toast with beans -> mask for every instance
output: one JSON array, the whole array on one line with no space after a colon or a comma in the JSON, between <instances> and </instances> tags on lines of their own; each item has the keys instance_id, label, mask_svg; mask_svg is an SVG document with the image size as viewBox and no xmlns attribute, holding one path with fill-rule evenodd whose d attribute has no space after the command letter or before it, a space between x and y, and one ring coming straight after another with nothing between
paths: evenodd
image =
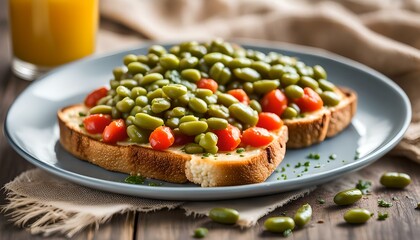
<instances>
[{"instance_id":1,"label":"toast with beans","mask_svg":"<svg viewBox=\"0 0 420 240\"><path fill-rule=\"evenodd\" d=\"M285 56L274 52L264 53L238 46L218 39L207 43L185 42L168 49L158 45L151 46L145 55L128 54L123 59L123 66L115 68L109 86L98 88L87 95L84 102L61 109L57 112L60 131L60 143L68 151L75 156L109 170L176 183L192 182L207 187L249 184L263 182L270 176L284 158L286 148L301 148L322 142L325 138L334 136L348 126L356 111L357 97L352 90L337 87L327 80L326 71L320 66L308 66L294 57Z\"/></svg>"}]
</instances>

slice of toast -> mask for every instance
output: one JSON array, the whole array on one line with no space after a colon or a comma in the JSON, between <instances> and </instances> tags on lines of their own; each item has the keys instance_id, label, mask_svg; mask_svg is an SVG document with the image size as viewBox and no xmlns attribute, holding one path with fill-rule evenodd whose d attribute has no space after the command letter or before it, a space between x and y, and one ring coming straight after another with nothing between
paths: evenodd
<instances>
[{"instance_id":1,"label":"slice of toast","mask_svg":"<svg viewBox=\"0 0 420 240\"><path fill-rule=\"evenodd\" d=\"M247 147L245 152L239 154L234 151L229 153L220 153L206 157L201 154L187 154L181 151L181 147L172 147L164 151L153 150L149 144L135 144L127 142L119 142L114 145L101 142L101 134L95 135L89 134L80 125L84 119L78 113L87 113L88 109L82 104L62 108L57 112L60 131L60 143L70 153L79 158L90 162L108 170L132 174L141 174L142 176L175 183L184 183L189 181L205 187L239 185L263 182L268 178L284 158L289 129L285 125L277 131L271 133L275 138L268 146L260 148L253 148Z\"/></svg>"},{"instance_id":2,"label":"slice of toast","mask_svg":"<svg viewBox=\"0 0 420 240\"><path fill-rule=\"evenodd\" d=\"M327 137L332 137L340 132L350 124L352 119L356 112L357 104L357 96L354 91L346 88L338 88L334 91L339 94L341 97L340 103L336 106L332 107L325 107L317 111L305 114L305 116L301 118L287 119L284 120L284 124L288 127L289 133L289 139L287 143L287 148L300 148L309 146L323 141Z\"/></svg>"}]
</instances>

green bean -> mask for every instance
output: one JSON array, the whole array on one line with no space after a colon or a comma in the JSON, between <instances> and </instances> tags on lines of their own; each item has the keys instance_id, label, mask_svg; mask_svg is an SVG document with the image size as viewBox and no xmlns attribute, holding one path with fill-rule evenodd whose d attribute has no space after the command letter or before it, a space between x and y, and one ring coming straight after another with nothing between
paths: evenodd
<instances>
[{"instance_id":1,"label":"green bean","mask_svg":"<svg viewBox=\"0 0 420 240\"><path fill-rule=\"evenodd\" d=\"M293 219L289 217L270 217L272 218L268 218L264 223L264 226L267 231L274 232L279 232L281 233L289 229L292 230L295 228L295 223Z\"/></svg>"},{"instance_id":2,"label":"green bean","mask_svg":"<svg viewBox=\"0 0 420 240\"><path fill-rule=\"evenodd\" d=\"M242 103L234 103L229 107L229 111L234 118L245 124L248 124L252 126L255 126L258 121L258 112L254 110L248 106Z\"/></svg>"},{"instance_id":3,"label":"green bean","mask_svg":"<svg viewBox=\"0 0 420 240\"><path fill-rule=\"evenodd\" d=\"M247 67L248 68L238 68L233 71L235 76L244 81L253 82L254 82L261 79L261 75L255 70L251 68Z\"/></svg>"},{"instance_id":4,"label":"green bean","mask_svg":"<svg viewBox=\"0 0 420 240\"><path fill-rule=\"evenodd\" d=\"M116 80L120 80L124 74L125 72L124 68L120 67L117 67L113 69L113 73L115 81Z\"/></svg>"},{"instance_id":5,"label":"green bean","mask_svg":"<svg viewBox=\"0 0 420 240\"><path fill-rule=\"evenodd\" d=\"M97 103L97 105L106 105L108 101L112 99L112 96L110 95L108 95L100 99Z\"/></svg>"},{"instance_id":6,"label":"green bean","mask_svg":"<svg viewBox=\"0 0 420 240\"><path fill-rule=\"evenodd\" d=\"M320 79L318 80L319 86L323 91L334 91L335 87L336 86L332 83L324 79Z\"/></svg>"},{"instance_id":7,"label":"green bean","mask_svg":"<svg viewBox=\"0 0 420 240\"><path fill-rule=\"evenodd\" d=\"M128 97L126 97L120 101L116 104L116 108L121 112L123 113L127 113L131 111L131 110L135 105L135 101Z\"/></svg>"},{"instance_id":8,"label":"green bean","mask_svg":"<svg viewBox=\"0 0 420 240\"><path fill-rule=\"evenodd\" d=\"M231 106L232 104L240 102L236 99L236 98L229 94L221 93L217 93L217 97L218 97L217 101L218 103L223 105L227 107Z\"/></svg>"},{"instance_id":9,"label":"green bean","mask_svg":"<svg viewBox=\"0 0 420 240\"><path fill-rule=\"evenodd\" d=\"M131 116L135 116L136 114L141 112L142 108L142 107L135 105L137 106L135 106L131 109L130 114Z\"/></svg>"},{"instance_id":10,"label":"green bean","mask_svg":"<svg viewBox=\"0 0 420 240\"><path fill-rule=\"evenodd\" d=\"M299 87L300 86L303 88L308 87L314 90L318 88L319 86L318 82L312 78L307 76L302 76L298 83Z\"/></svg>"},{"instance_id":11,"label":"green bean","mask_svg":"<svg viewBox=\"0 0 420 240\"><path fill-rule=\"evenodd\" d=\"M121 97L131 97L131 90L126 87L122 86L118 86L116 90L117 94Z\"/></svg>"},{"instance_id":12,"label":"green bean","mask_svg":"<svg viewBox=\"0 0 420 240\"><path fill-rule=\"evenodd\" d=\"M158 55L156 56L161 56L165 54L167 53L165 52L167 52L165 48L159 45L154 45L150 47L148 52L151 53Z\"/></svg>"},{"instance_id":13,"label":"green bean","mask_svg":"<svg viewBox=\"0 0 420 240\"><path fill-rule=\"evenodd\" d=\"M201 227L194 230L193 238L204 238L208 233L208 229L206 228Z\"/></svg>"},{"instance_id":14,"label":"green bean","mask_svg":"<svg viewBox=\"0 0 420 240\"><path fill-rule=\"evenodd\" d=\"M297 116L298 115L298 111L295 108L291 107L287 107L283 112L281 116L282 119L291 119Z\"/></svg>"},{"instance_id":15,"label":"green bean","mask_svg":"<svg viewBox=\"0 0 420 240\"><path fill-rule=\"evenodd\" d=\"M187 106L190 100L190 96L188 94L184 94L186 95L183 95L176 99L176 103L177 101L180 105L181 106L185 107L186 106Z\"/></svg>"},{"instance_id":16,"label":"green bean","mask_svg":"<svg viewBox=\"0 0 420 240\"><path fill-rule=\"evenodd\" d=\"M284 90L285 95L290 99L296 99L300 98L304 95L304 91L303 90L300 86L296 85L288 85Z\"/></svg>"},{"instance_id":17,"label":"green bean","mask_svg":"<svg viewBox=\"0 0 420 240\"><path fill-rule=\"evenodd\" d=\"M192 99L191 97L189 104L188 103L189 108L195 112L200 113L206 113L207 111L207 103L203 100L199 98L193 97Z\"/></svg>"},{"instance_id":18,"label":"green bean","mask_svg":"<svg viewBox=\"0 0 420 240\"><path fill-rule=\"evenodd\" d=\"M166 120L165 125L173 129L178 127L180 122L180 119L175 117L171 118L170 118Z\"/></svg>"},{"instance_id":19,"label":"green bean","mask_svg":"<svg viewBox=\"0 0 420 240\"><path fill-rule=\"evenodd\" d=\"M111 111L111 115L113 119L116 119L121 118L121 112L116 109L116 107L112 107Z\"/></svg>"},{"instance_id":20,"label":"green bean","mask_svg":"<svg viewBox=\"0 0 420 240\"><path fill-rule=\"evenodd\" d=\"M302 227L308 223L311 220L312 216L312 209L310 205L309 204L305 204L299 208L296 213L294 217L294 221L297 226Z\"/></svg>"},{"instance_id":21,"label":"green bean","mask_svg":"<svg viewBox=\"0 0 420 240\"><path fill-rule=\"evenodd\" d=\"M126 126L129 126L134 124L135 117L134 116L130 114L130 116L128 116L125 120Z\"/></svg>"},{"instance_id":22,"label":"green bean","mask_svg":"<svg viewBox=\"0 0 420 240\"><path fill-rule=\"evenodd\" d=\"M197 90L196 88L195 95L198 97L202 99L206 97L212 96L213 94L213 92L211 90L202 88L198 88Z\"/></svg>"},{"instance_id":23,"label":"green bean","mask_svg":"<svg viewBox=\"0 0 420 240\"><path fill-rule=\"evenodd\" d=\"M388 188L400 188L400 189L404 188L410 184L411 182L411 177L407 174L403 173L391 172L387 172L382 175L380 179L380 183L384 186Z\"/></svg>"},{"instance_id":24,"label":"green bean","mask_svg":"<svg viewBox=\"0 0 420 240\"><path fill-rule=\"evenodd\" d=\"M180 122L180 124L186 122L194 121L198 121L198 118L196 116L192 115L188 115L181 117Z\"/></svg>"},{"instance_id":25,"label":"green bean","mask_svg":"<svg viewBox=\"0 0 420 240\"><path fill-rule=\"evenodd\" d=\"M159 56L153 53L149 53L147 56L148 60L147 58L147 63L149 66L150 67L155 67L159 61Z\"/></svg>"},{"instance_id":26,"label":"green bean","mask_svg":"<svg viewBox=\"0 0 420 240\"><path fill-rule=\"evenodd\" d=\"M180 61L179 61L178 57L172 54L165 54L160 57L159 62L160 66L164 68L164 69L168 69L170 70L178 68L179 64Z\"/></svg>"},{"instance_id":27,"label":"green bean","mask_svg":"<svg viewBox=\"0 0 420 240\"><path fill-rule=\"evenodd\" d=\"M308 66L302 66L304 67L297 68L297 71L299 75L304 76L312 77L314 75L314 71L313 71L312 67Z\"/></svg>"},{"instance_id":28,"label":"green bean","mask_svg":"<svg viewBox=\"0 0 420 240\"><path fill-rule=\"evenodd\" d=\"M257 100L251 100L249 104L249 105L251 108L259 113L263 112L262 111L262 108L260 104Z\"/></svg>"},{"instance_id":29,"label":"green bean","mask_svg":"<svg viewBox=\"0 0 420 240\"><path fill-rule=\"evenodd\" d=\"M147 143L149 142L149 138L150 132L149 132L138 127L134 125L129 125L126 130L127 134L132 142L139 143Z\"/></svg>"},{"instance_id":30,"label":"green bean","mask_svg":"<svg viewBox=\"0 0 420 240\"><path fill-rule=\"evenodd\" d=\"M138 82L136 80L132 79L124 79L120 81L120 85L127 87L129 89L131 89L137 86L138 84Z\"/></svg>"},{"instance_id":31,"label":"green bean","mask_svg":"<svg viewBox=\"0 0 420 240\"><path fill-rule=\"evenodd\" d=\"M172 46L169 50L169 52L175 55L178 55L180 52L180 46L178 45L174 45L176 46Z\"/></svg>"},{"instance_id":32,"label":"green bean","mask_svg":"<svg viewBox=\"0 0 420 240\"><path fill-rule=\"evenodd\" d=\"M229 68L225 67L223 63L219 62L217 62L211 67L209 73L210 77L217 81L219 84L223 85L227 83L231 78L232 74Z\"/></svg>"},{"instance_id":33,"label":"green bean","mask_svg":"<svg viewBox=\"0 0 420 240\"><path fill-rule=\"evenodd\" d=\"M229 116L229 110L225 106L217 105L210 105L208 110L207 114L212 117L215 117L227 119Z\"/></svg>"},{"instance_id":34,"label":"green bean","mask_svg":"<svg viewBox=\"0 0 420 240\"><path fill-rule=\"evenodd\" d=\"M199 145L204 148L208 153L210 149L211 150L215 149L218 139L217 135L211 132L206 132L203 137L201 137L199 141ZM214 153L218 152L216 151L217 152L212 152Z\"/></svg>"},{"instance_id":35,"label":"green bean","mask_svg":"<svg viewBox=\"0 0 420 240\"><path fill-rule=\"evenodd\" d=\"M255 70L261 74L261 76L266 77L268 77L271 68L270 64L267 63L262 61L255 61L251 64L251 68Z\"/></svg>"},{"instance_id":36,"label":"green bean","mask_svg":"<svg viewBox=\"0 0 420 240\"><path fill-rule=\"evenodd\" d=\"M98 105L93 107L89 110L90 115L91 114L111 114L112 112L112 108L111 106L103 105Z\"/></svg>"},{"instance_id":37,"label":"green bean","mask_svg":"<svg viewBox=\"0 0 420 240\"><path fill-rule=\"evenodd\" d=\"M129 73L134 75L138 73L140 73L144 74L150 70L149 66L145 64L138 62L132 62L127 65L128 71Z\"/></svg>"},{"instance_id":38,"label":"green bean","mask_svg":"<svg viewBox=\"0 0 420 240\"><path fill-rule=\"evenodd\" d=\"M204 121L189 121L191 122L186 122L180 123L179 128L181 132L182 133L189 136L193 136L197 135L206 131L208 127L207 123Z\"/></svg>"},{"instance_id":39,"label":"green bean","mask_svg":"<svg viewBox=\"0 0 420 240\"><path fill-rule=\"evenodd\" d=\"M169 101L164 98L154 98L151 103L151 108L152 112L156 113L160 113L167 110L171 107L171 105L170 101Z\"/></svg>"},{"instance_id":40,"label":"green bean","mask_svg":"<svg viewBox=\"0 0 420 240\"><path fill-rule=\"evenodd\" d=\"M244 82L242 86L243 90L248 94L252 94L254 92L254 88L253 83L249 82Z\"/></svg>"},{"instance_id":41,"label":"green bean","mask_svg":"<svg viewBox=\"0 0 420 240\"><path fill-rule=\"evenodd\" d=\"M202 58L206 53L207 55L207 50L204 46L198 45L190 47L190 50L189 50L192 56L199 58Z\"/></svg>"},{"instance_id":42,"label":"green bean","mask_svg":"<svg viewBox=\"0 0 420 240\"><path fill-rule=\"evenodd\" d=\"M161 118L155 117L145 113L139 113L135 115L135 119L134 124L135 125L143 129L149 130L153 130L160 126L164 125L164 121Z\"/></svg>"},{"instance_id":43,"label":"green bean","mask_svg":"<svg viewBox=\"0 0 420 240\"><path fill-rule=\"evenodd\" d=\"M160 80L164 79L163 78L162 74L158 73L150 73L143 77L140 83L140 85L144 86L147 85L148 85L156 81Z\"/></svg>"},{"instance_id":44,"label":"green bean","mask_svg":"<svg viewBox=\"0 0 420 240\"><path fill-rule=\"evenodd\" d=\"M269 75L270 79L281 79L282 75L285 73L284 70L284 66L280 64L278 64L273 66L272 66L269 72Z\"/></svg>"},{"instance_id":45,"label":"green bean","mask_svg":"<svg viewBox=\"0 0 420 240\"><path fill-rule=\"evenodd\" d=\"M226 119L221 118L211 117L212 118L208 118L206 122L207 122L209 129L215 130L219 130L226 129L228 125L228 123Z\"/></svg>"},{"instance_id":46,"label":"green bean","mask_svg":"<svg viewBox=\"0 0 420 240\"><path fill-rule=\"evenodd\" d=\"M155 98L162 98L163 96L163 92L161 88L159 88L155 90L147 93L147 97L149 100L150 101L154 99Z\"/></svg>"},{"instance_id":47,"label":"green bean","mask_svg":"<svg viewBox=\"0 0 420 240\"><path fill-rule=\"evenodd\" d=\"M228 67L232 69L239 68L251 67L252 62L253 61L247 58L235 58L229 63Z\"/></svg>"},{"instance_id":48,"label":"green bean","mask_svg":"<svg viewBox=\"0 0 420 240\"><path fill-rule=\"evenodd\" d=\"M170 112L171 112L170 115L172 117L183 117L186 113L186 112L185 108L181 107L177 107L173 108Z\"/></svg>"},{"instance_id":49,"label":"green bean","mask_svg":"<svg viewBox=\"0 0 420 240\"><path fill-rule=\"evenodd\" d=\"M340 97L337 93L330 91L325 91L320 94L319 94L321 98L323 101L324 105L329 106L334 106L338 105L340 101Z\"/></svg>"},{"instance_id":50,"label":"green bean","mask_svg":"<svg viewBox=\"0 0 420 240\"><path fill-rule=\"evenodd\" d=\"M214 208L210 210L209 215L210 219L211 219L215 222L221 223L224 224L234 224L238 221L239 217L239 213L237 210L229 208L221 208L217 207L219 208Z\"/></svg>"},{"instance_id":51,"label":"green bean","mask_svg":"<svg viewBox=\"0 0 420 240\"><path fill-rule=\"evenodd\" d=\"M260 94L264 94L272 90L277 89L277 88L280 84L278 80L258 80L260 81L255 81L253 84L253 88L256 93Z\"/></svg>"},{"instance_id":52,"label":"green bean","mask_svg":"<svg viewBox=\"0 0 420 240\"><path fill-rule=\"evenodd\" d=\"M129 54L125 56L124 55L123 62L125 66L126 64L126 66L130 64L132 62L136 62L137 60L137 56L133 54Z\"/></svg>"},{"instance_id":53,"label":"green bean","mask_svg":"<svg viewBox=\"0 0 420 240\"><path fill-rule=\"evenodd\" d=\"M316 80L321 79L327 79L327 74L325 70L322 66L318 65L314 65L316 66L313 66L313 76Z\"/></svg>"},{"instance_id":54,"label":"green bean","mask_svg":"<svg viewBox=\"0 0 420 240\"><path fill-rule=\"evenodd\" d=\"M205 133L201 133L197 135L196 135L194 139L194 142L198 144L203 137L204 137Z\"/></svg>"},{"instance_id":55,"label":"green bean","mask_svg":"<svg viewBox=\"0 0 420 240\"><path fill-rule=\"evenodd\" d=\"M148 58L146 55L137 55L137 62L143 63L144 64L148 64L149 59Z\"/></svg>"},{"instance_id":56,"label":"green bean","mask_svg":"<svg viewBox=\"0 0 420 240\"><path fill-rule=\"evenodd\" d=\"M227 86L227 90L238 89L242 88L242 85L240 81L234 81L232 82ZM249 82L247 83L251 83L251 84L253 83Z\"/></svg>"},{"instance_id":57,"label":"green bean","mask_svg":"<svg viewBox=\"0 0 420 240\"><path fill-rule=\"evenodd\" d=\"M157 87L161 87L166 86L170 84L170 81L167 79L161 79L163 80L158 80L153 83L153 84L159 86Z\"/></svg>"},{"instance_id":58,"label":"green bean","mask_svg":"<svg viewBox=\"0 0 420 240\"><path fill-rule=\"evenodd\" d=\"M202 153L204 152L204 148L202 148L199 144L195 143L189 143L184 146L184 148L185 152L191 154L195 154Z\"/></svg>"},{"instance_id":59,"label":"green bean","mask_svg":"<svg viewBox=\"0 0 420 240\"><path fill-rule=\"evenodd\" d=\"M181 73L182 78L183 78L191 82L198 82L201 78L201 76L200 71L199 71L195 69L183 69Z\"/></svg>"},{"instance_id":60,"label":"green bean","mask_svg":"<svg viewBox=\"0 0 420 240\"><path fill-rule=\"evenodd\" d=\"M153 113L151 109L151 105L147 105L145 106L141 109L141 113L145 113L149 115L151 115Z\"/></svg>"},{"instance_id":61,"label":"green bean","mask_svg":"<svg viewBox=\"0 0 420 240\"><path fill-rule=\"evenodd\" d=\"M141 87L133 87L131 90L130 98L135 99L140 96L145 96L147 93L146 89L145 89Z\"/></svg>"},{"instance_id":62,"label":"green bean","mask_svg":"<svg viewBox=\"0 0 420 240\"><path fill-rule=\"evenodd\" d=\"M355 208L357 209L351 209L347 211L344 215L344 219L347 223L356 224L362 224L368 221L373 214L369 211L365 209L360 209Z\"/></svg>"},{"instance_id":63,"label":"green bean","mask_svg":"<svg viewBox=\"0 0 420 240\"><path fill-rule=\"evenodd\" d=\"M216 52L212 52L214 53L209 53L205 55L204 56L203 58L206 64L210 65L210 66L218 62L221 62L224 55L224 54Z\"/></svg>"},{"instance_id":64,"label":"green bean","mask_svg":"<svg viewBox=\"0 0 420 240\"><path fill-rule=\"evenodd\" d=\"M172 99L176 99L187 93L188 91L186 87L182 85L178 84L170 84L166 86L164 86L163 85L162 90L165 94L165 95Z\"/></svg>"},{"instance_id":65,"label":"green bean","mask_svg":"<svg viewBox=\"0 0 420 240\"><path fill-rule=\"evenodd\" d=\"M300 76L296 73L286 73L284 74L283 74L280 80L281 85L282 87L286 87L290 85L293 85L299 82Z\"/></svg>"},{"instance_id":66,"label":"green bean","mask_svg":"<svg viewBox=\"0 0 420 240\"><path fill-rule=\"evenodd\" d=\"M136 105L142 107L146 106L148 104L148 100L147 96L138 96L135 100Z\"/></svg>"},{"instance_id":67,"label":"green bean","mask_svg":"<svg viewBox=\"0 0 420 240\"><path fill-rule=\"evenodd\" d=\"M191 57L189 58L185 58L181 59L179 66L181 70L186 69L190 69L194 68L198 65L199 61L197 57Z\"/></svg>"},{"instance_id":68,"label":"green bean","mask_svg":"<svg viewBox=\"0 0 420 240\"><path fill-rule=\"evenodd\" d=\"M110 80L110 88L112 89L116 89L119 85L120 87L120 82L116 80Z\"/></svg>"},{"instance_id":69,"label":"green bean","mask_svg":"<svg viewBox=\"0 0 420 240\"><path fill-rule=\"evenodd\" d=\"M362 198L362 192L358 189L349 189L340 192L336 194L334 198L334 202L338 205L348 205L352 204L356 202Z\"/></svg>"}]
</instances>

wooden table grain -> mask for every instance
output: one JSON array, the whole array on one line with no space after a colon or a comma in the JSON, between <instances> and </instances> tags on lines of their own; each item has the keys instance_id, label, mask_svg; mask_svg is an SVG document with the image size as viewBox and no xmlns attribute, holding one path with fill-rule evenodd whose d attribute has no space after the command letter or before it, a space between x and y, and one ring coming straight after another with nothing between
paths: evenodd
<instances>
[{"instance_id":1,"label":"wooden table grain","mask_svg":"<svg viewBox=\"0 0 420 240\"><path fill-rule=\"evenodd\" d=\"M76 239L192 239L191 235L195 228L204 226L210 230L206 239L278 239L281 235L269 233L263 230L263 222L267 217L276 216L285 213L290 216L304 203L310 203L314 209L313 219L305 228L296 230L287 239L391 239L420 239L420 211L414 209L420 199L420 166L406 159L386 156L359 172L357 176L372 180L374 185L372 194L365 197L356 205L370 209L375 213L375 217L366 224L353 226L344 223L343 214L349 207L336 207L332 201L334 195L342 186L342 182L336 180L320 187L308 196L295 201L281 208L276 210L260 220L256 226L248 229L241 229L234 227L217 224L204 217L198 218L184 216L184 211L179 209L170 211L164 210L146 214L130 213L115 216L107 223L100 226L96 231L93 226L72 237ZM11 54L5 4L6 0L0 0L0 125L3 126L7 110L14 100L30 83L26 81L19 79L12 74L10 68ZM7 142L1 127L0 134L0 187L10 181L23 172L34 167L17 154ZM7 221L7 217L1 212L0 217L0 239L65 239L61 236L56 235L45 238L39 235L31 235L27 230L15 226ZM409 173L413 180L412 184L404 190L388 190L379 186L378 181L381 174L386 171L396 171ZM378 198L390 199L395 198L393 207L385 209L378 208L377 203ZM384 221L376 220L377 211L388 212L390 217ZM0 204L5 204L5 193L1 190L0 199ZM355 183L358 179L351 174L346 177ZM320 204L317 199L326 199L325 204Z\"/></svg>"}]
</instances>

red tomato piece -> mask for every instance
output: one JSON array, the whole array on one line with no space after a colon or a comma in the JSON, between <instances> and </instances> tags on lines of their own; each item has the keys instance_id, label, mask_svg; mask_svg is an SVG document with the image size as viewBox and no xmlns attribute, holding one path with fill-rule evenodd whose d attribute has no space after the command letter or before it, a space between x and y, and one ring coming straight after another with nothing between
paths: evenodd
<instances>
[{"instance_id":1,"label":"red tomato piece","mask_svg":"<svg viewBox=\"0 0 420 240\"><path fill-rule=\"evenodd\" d=\"M116 143L116 142L125 140L128 136L126 132L126 125L124 120L122 119L118 119L113 121L104 129L104 130L102 134L103 140L103 142L108 143Z\"/></svg>"},{"instance_id":2,"label":"red tomato piece","mask_svg":"<svg viewBox=\"0 0 420 240\"><path fill-rule=\"evenodd\" d=\"M217 145L220 151L231 151L233 150L240 144L241 140L241 134L240 130L236 127L229 124L227 128L222 130L214 130L213 133L217 134L218 140Z\"/></svg>"},{"instance_id":3,"label":"red tomato piece","mask_svg":"<svg viewBox=\"0 0 420 240\"><path fill-rule=\"evenodd\" d=\"M168 148L173 145L173 144L175 140L173 131L169 127L163 126L161 126L157 128L150 134L149 141L150 143L152 148L156 150L163 150Z\"/></svg>"},{"instance_id":4,"label":"red tomato piece","mask_svg":"<svg viewBox=\"0 0 420 240\"><path fill-rule=\"evenodd\" d=\"M214 94L216 92L218 88L218 84L215 80L208 78L201 78L196 84L198 88L202 88L211 90Z\"/></svg>"},{"instance_id":5,"label":"red tomato piece","mask_svg":"<svg viewBox=\"0 0 420 240\"><path fill-rule=\"evenodd\" d=\"M179 146L185 145L185 144L194 142L194 136L190 136L186 135L179 133L181 134L176 134L175 137L174 144L172 145Z\"/></svg>"},{"instance_id":6,"label":"red tomato piece","mask_svg":"<svg viewBox=\"0 0 420 240\"><path fill-rule=\"evenodd\" d=\"M287 107L288 102L287 98L284 94L283 92L278 89L276 89L271 91L264 95L264 96L261 100L261 105L263 112L271 112L277 114L278 116L282 116L281 115Z\"/></svg>"},{"instance_id":7,"label":"red tomato piece","mask_svg":"<svg viewBox=\"0 0 420 240\"><path fill-rule=\"evenodd\" d=\"M257 127L252 127L245 130L242 135L242 142L247 145L249 145L255 147L260 147L265 146L271 143L271 142L274 138L269 132L269 131L263 128Z\"/></svg>"},{"instance_id":8,"label":"red tomato piece","mask_svg":"<svg viewBox=\"0 0 420 240\"><path fill-rule=\"evenodd\" d=\"M102 87L92 91L89 95L88 93L87 97L86 97L84 102L87 107L92 107L96 106L97 102L102 98L108 95L108 90L106 87Z\"/></svg>"},{"instance_id":9,"label":"red tomato piece","mask_svg":"<svg viewBox=\"0 0 420 240\"><path fill-rule=\"evenodd\" d=\"M323 106L323 102L321 98L318 93L317 93L309 87L305 87L304 90L304 95L300 98L296 99L295 102L299 107L302 113L303 112L310 112L318 110L322 108Z\"/></svg>"},{"instance_id":10,"label":"red tomato piece","mask_svg":"<svg viewBox=\"0 0 420 240\"><path fill-rule=\"evenodd\" d=\"M112 119L110 115L100 114L94 114L86 117L83 121L84 128L85 128L88 133L93 134L99 134L103 132L106 126L108 126L112 121Z\"/></svg>"},{"instance_id":11,"label":"red tomato piece","mask_svg":"<svg viewBox=\"0 0 420 240\"><path fill-rule=\"evenodd\" d=\"M244 90L240 89L233 89L226 92L236 98L238 101L247 105L249 104L250 100L247 94Z\"/></svg>"},{"instance_id":12,"label":"red tomato piece","mask_svg":"<svg viewBox=\"0 0 420 240\"><path fill-rule=\"evenodd\" d=\"M271 130L275 130L279 129L283 126L283 122L278 115L275 114L270 112L261 112L259 115L259 119L257 125L255 126L259 127L264 128L270 131Z\"/></svg>"}]
</instances>

